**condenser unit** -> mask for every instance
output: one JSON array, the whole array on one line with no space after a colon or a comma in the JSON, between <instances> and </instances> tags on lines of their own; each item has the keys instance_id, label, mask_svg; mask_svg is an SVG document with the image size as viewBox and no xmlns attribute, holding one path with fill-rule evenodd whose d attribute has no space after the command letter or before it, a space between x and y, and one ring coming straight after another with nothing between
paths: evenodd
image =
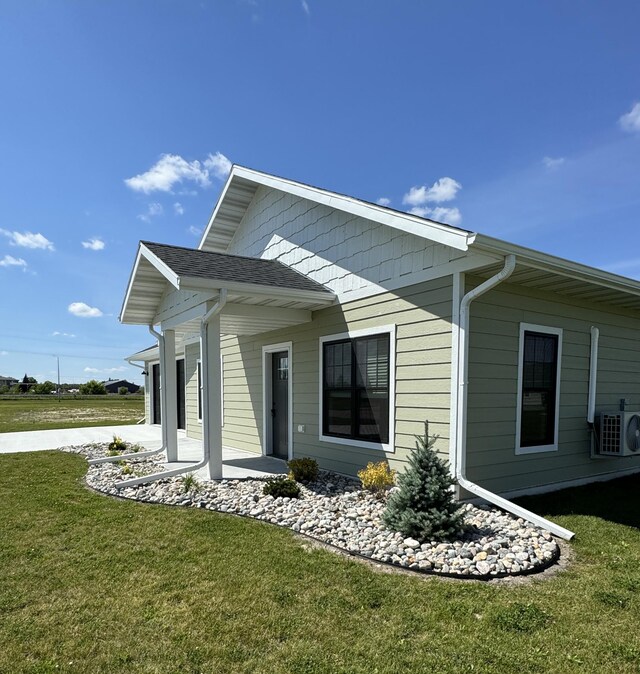
<instances>
[{"instance_id":1,"label":"condenser unit","mask_svg":"<svg viewBox=\"0 0 640 674\"><path fill-rule=\"evenodd\" d=\"M640 456L640 412L620 412L613 413L601 413L600 418L599 441L599 454L607 456Z\"/></svg>"}]
</instances>

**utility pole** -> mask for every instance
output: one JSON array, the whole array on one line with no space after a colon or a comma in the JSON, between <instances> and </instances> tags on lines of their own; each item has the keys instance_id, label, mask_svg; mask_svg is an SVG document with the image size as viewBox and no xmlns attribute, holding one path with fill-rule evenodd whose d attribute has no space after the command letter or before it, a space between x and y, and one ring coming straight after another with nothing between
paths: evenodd
<instances>
[{"instance_id":1,"label":"utility pole","mask_svg":"<svg viewBox=\"0 0 640 674\"><path fill-rule=\"evenodd\" d=\"M60 368L59 357L60 356L56 355L57 363L57 394L58 402L60 402L61 391L60 382Z\"/></svg>"}]
</instances>

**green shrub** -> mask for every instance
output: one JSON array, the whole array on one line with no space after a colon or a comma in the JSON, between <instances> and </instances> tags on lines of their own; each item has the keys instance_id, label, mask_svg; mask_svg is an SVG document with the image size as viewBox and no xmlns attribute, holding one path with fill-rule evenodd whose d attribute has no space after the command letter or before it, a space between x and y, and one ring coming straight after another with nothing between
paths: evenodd
<instances>
[{"instance_id":1,"label":"green shrub","mask_svg":"<svg viewBox=\"0 0 640 674\"><path fill-rule=\"evenodd\" d=\"M123 439L114 434L113 439L110 444L109 442L108 449L108 456L115 456L120 454L127 449L126 443Z\"/></svg>"},{"instance_id":2,"label":"green shrub","mask_svg":"<svg viewBox=\"0 0 640 674\"><path fill-rule=\"evenodd\" d=\"M317 461L311 458L305 457L306 458L291 459L287 464L290 470L289 478L299 482L313 482L318 478L319 468Z\"/></svg>"},{"instance_id":3,"label":"green shrub","mask_svg":"<svg viewBox=\"0 0 640 674\"><path fill-rule=\"evenodd\" d=\"M125 464L121 469L122 476L123 475L130 475L134 473L133 468L131 465ZM123 463L125 462L120 462Z\"/></svg>"},{"instance_id":4,"label":"green shrub","mask_svg":"<svg viewBox=\"0 0 640 674\"><path fill-rule=\"evenodd\" d=\"M79 389L80 395L106 395L107 393L106 389L103 383L99 382L96 380L90 380L85 383L80 385Z\"/></svg>"},{"instance_id":5,"label":"green shrub","mask_svg":"<svg viewBox=\"0 0 640 674\"><path fill-rule=\"evenodd\" d=\"M118 390L118 394L121 395L127 395L128 393L129 392L127 387L119 387Z\"/></svg>"},{"instance_id":6,"label":"green shrub","mask_svg":"<svg viewBox=\"0 0 640 674\"><path fill-rule=\"evenodd\" d=\"M395 484L396 471L390 468L384 460L377 463L369 462L365 468L357 472L357 474L362 483L363 488L374 493L381 493Z\"/></svg>"},{"instance_id":7,"label":"green shrub","mask_svg":"<svg viewBox=\"0 0 640 674\"><path fill-rule=\"evenodd\" d=\"M457 502L451 488L455 483L449 472L448 467L433 448L438 436L429 437L428 422L425 422L425 433L423 437L416 436L416 450L410 455L408 468L398 476L399 489L390 495L383 517L384 523L391 529L422 542L433 540L453 540L464 531L464 522L461 504Z\"/></svg>"},{"instance_id":8,"label":"green shrub","mask_svg":"<svg viewBox=\"0 0 640 674\"><path fill-rule=\"evenodd\" d=\"M263 494L272 496L275 498L281 497L298 498L300 494L300 488L296 482L283 476L278 478L270 479L266 482L263 490Z\"/></svg>"},{"instance_id":9,"label":"green shrub","mask_svg":"<svg viewBox=\"0 0 640 674\"><path fill-rule=\"evenodd\" d=\"M196 492L200 491L201 487L200 483L197 479L193 473L189 473L182 478L182 487L184 493L192 492Z\"/></svg>"}]
</instances>

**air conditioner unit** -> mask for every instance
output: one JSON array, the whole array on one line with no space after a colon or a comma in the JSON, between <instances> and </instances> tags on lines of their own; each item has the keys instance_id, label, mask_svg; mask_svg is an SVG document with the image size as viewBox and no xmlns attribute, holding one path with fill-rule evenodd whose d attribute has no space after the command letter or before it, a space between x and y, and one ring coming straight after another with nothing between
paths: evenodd
<instances>
[{"instance_id":1,"label":"air conditioner unit","mask_svg":"<svg viewBox=\"0 0 640 674\"><path fill-rule=\"evenodd\" d=\"M640 412L621 412L614 413L601 413L600 418L599 441L599 454L607 456L640 456Z\"/></svg>"}]
</instances>

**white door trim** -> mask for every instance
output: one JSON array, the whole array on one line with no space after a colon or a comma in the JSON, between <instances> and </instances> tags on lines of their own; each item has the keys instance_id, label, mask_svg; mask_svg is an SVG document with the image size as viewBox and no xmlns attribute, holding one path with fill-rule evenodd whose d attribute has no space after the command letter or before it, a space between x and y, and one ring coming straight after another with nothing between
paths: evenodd
<instances>
[{"instance_id":1,"label":"white door trim","mask_svg":"<svg viewBox=\"0 0 640 674\"><path fill-rule=\"evenodd\" d=\"M288 359L288 460L292 459L293 455L293 378L292 341L262 346L263 403L262 407L263 421L263 432L262 455L272 455L271 428L271 417L270 413L272 398L272 363L271 354L287 350Z\"/></svg>"}]
</instances>

